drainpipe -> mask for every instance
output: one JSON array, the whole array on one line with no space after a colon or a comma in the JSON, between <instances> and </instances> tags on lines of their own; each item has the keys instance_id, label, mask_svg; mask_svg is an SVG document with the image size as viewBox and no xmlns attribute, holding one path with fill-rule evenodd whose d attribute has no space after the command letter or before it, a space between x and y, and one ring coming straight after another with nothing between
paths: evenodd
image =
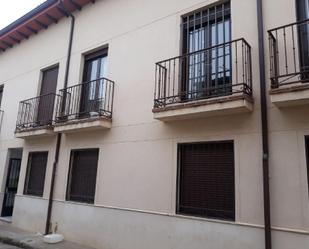
<instances>
[{"instance_id":1,"label":"drainpipe","mask_svg":"<svg viewBox=\"0 0 309 249\"><path fill-rule=\"evenodd\" d=\"M45 228L45 234L49 234L51 231L51 217L53 204L53 200L55 184L55 180L56 174L59 158L59 154L61 145L62 133L57 134L57 140L56 145L54 161L52 171L51 183L49 196L48 205L47 216ZM71 19L70 33L69 40L68 48L66 65L64 81L64 89L67 88L68 84L68 79L70 66L72 47L74 31L75 23L75 18L73 14L66 10L65 6L63 4L63 0L59 1L60 6L67 14ZM65 99L66 97L64 95L64 99L63 103L65 103ZM63 104L61 108L64 108L65 104Z\"/></svg>"},{"instance_id":2,"label":"drainpipe","mask_svg":"<svg viewBox=\"0 0 309 249\"><path fill-rule=\"evenodd\" d=\"M264 50L265 52L264 39L264 33L263 10L263 0L257 0L257 15L258 35L259 53L260 91L261 112L262 132L262 138L263 160L263 186L264 208L264 215L265 237L265 249L272 249L271 234L271 225L270 202L270 198L269 175L269 150L268 125L267 102L267 87L265 73L265 57Z\"/></svg>"}]
</instances>

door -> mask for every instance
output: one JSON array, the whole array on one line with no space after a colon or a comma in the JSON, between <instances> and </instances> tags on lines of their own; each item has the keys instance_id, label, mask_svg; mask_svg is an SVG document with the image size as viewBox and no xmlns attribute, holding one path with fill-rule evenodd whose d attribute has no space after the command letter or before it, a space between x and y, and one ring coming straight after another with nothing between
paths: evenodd
<instances>
[{"instance_id":1,"label":"door","mask_svg":"<svg viewBox=\"0 0 309 249\"><path fill-rule=\"evenodd\" d=\"M186 91L186 99L195 99L224 94L230 91L231 79L231 44L225 45L217 46L231 41L231 30L230 7L230 3L227 2L210 8L198 11L183 18L183 53L187 55L184 62L185 67L184 71L185 75L182 88L185 93Z\"/></svg>"},{"instance_id":2,"label":"door","mask_svg":"<svg viewBox=\"0 0 309 249\"><path fill-rule=\"evenodd\" d=\"M106 89L105 82L104 78L106 77L107 65L107 49L105 49L92 54L85 57L85 63L82 88L80 110L80 115L82 117L91 115L91 113L95 114L99 114L102 107L104 103L105 89Z\"/></svg>"},{"instance_id":3,"label":"door","mask_svg":"<svg viewBox=\"0 0 309 249\"><path fill-rule=\"evenodd\" d=\"M41 85L40 96L38 106L38 110L37 121L38 125L42 126L51 124L53 117L54 110L55 96L57 86L58 72L59 67L57 65L56 67L43 71L43 76Z\"/></svg>"},{"instance_id":4,"label":"door","mask_svg":"<svg viewBox=\"0 0 309 249\"><path fill-rule=\"evenodd\" d=\"M4 217L8 216L12 216L14 203L15 197L17 190L21 161L21 159L17 159L11 158L9 164L8 172L5 190L3 205L2 212L1 216Z\"/></svg>"},{"instance_id":5,"label":"door","mask_svg":"<svg viewBox=\"0 0 309 249\"><path fill-rule=\"evenodd\" d=\"M304 23L298 25L298 32L299 54L300 64L301 80L308 82L309 78L309 22L304 22ZM298 0L296 1L297 13L297 21L302 21L308 19L309 19L309 0Z\"/></svg>"}]
</instances>

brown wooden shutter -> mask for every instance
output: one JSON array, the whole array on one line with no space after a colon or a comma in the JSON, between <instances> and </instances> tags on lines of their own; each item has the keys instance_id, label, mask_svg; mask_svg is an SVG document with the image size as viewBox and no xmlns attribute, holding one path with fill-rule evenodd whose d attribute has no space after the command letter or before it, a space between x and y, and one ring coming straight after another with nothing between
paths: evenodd
<instances>
[{"instance_id":1,"label":"brown wooden shutter","mask_svg":"<svg viewBox=\"0 0 309 249\"><path fill-rule=\"evenodd\" d=\"M179 145L178 202L178 213L213 218L231 220L235 220L235 203L234 168L234 146L232 141L227 141L223 142L198 143L190 144L183 144Z\"/></svg>"},{"instance_id":2,"label":"brown wooden shutter","mask_svg":"<svg viewBox=\"0 0 309 249\"><path fill-rule=\"evenodd\" d=\"M73 201L90 203L94 202L96 183L97 169L99 149L87 149L85 150L75 150L71 152L71 158L68 187L67 192L67 199Z\"/></svg>"},{"instance_id":3,"label":"brown wooden shutter","mask_svg":"<svg viewBox=\"0 0 309 249\"><path fill-rule=\"evenodd\" d=\"M45 181L46 168L47 164L48 152L30 152L29 155L28 159L27 172L24 191L24 194L29 195L39 196L43 196L44 187Z\"/></svg>"}]
</instances>

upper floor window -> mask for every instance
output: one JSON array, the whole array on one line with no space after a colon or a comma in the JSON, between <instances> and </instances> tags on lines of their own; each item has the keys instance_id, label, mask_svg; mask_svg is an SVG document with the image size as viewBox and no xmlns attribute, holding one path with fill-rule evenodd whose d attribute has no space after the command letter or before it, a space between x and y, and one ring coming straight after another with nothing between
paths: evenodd
<instances>
[{"instance_id":1,"label":"upper floor window","mask_svg":"<svg viewBox=\"0 0 309 249\"><path fill-rule=\"evenodd\" d=\"M189 53L193 52L207 48L230 41L231 37L231 28L230 5L229 1L224 3L204 9L198 10L186 15L182 17L183 40L183 53Z\"/></svg>"},{"instance_id":2,"label":"upper floor window","mask_svg":"<svg viewBox=\"0 0 309 249\"><path fill-rule=\"evenodd\" d=\"M305 23L298 26L298 40L300 52L299 54L300 58L300 63L301 79L304 80L308 81L309 79L309 26L308 22ZM297 21L301 21L309 19L309 0L297 0L296 2L297 14Z\"/></svg>"},{"instance_id":3,"label":"upper floor window","mask_svg":"<svg viewBox=\"0 0 309 249\"><path fill-rule=\"evenodd\" d=\"M187 98L200 98L204 96L227 92L230 92L231 76L231 46L224 46L216 47L217 45L226 43L231 41L231 27L230 6L230 1L204 9L198 10L183 17L182 23L183 41L182 53L187 54L203 50L207 48L213 48L201 53L196 53L189 56L183 71L183 91L188 92Z\"/></svg>"},{"instance_id":4,"label":"upper floor window","mask_svg":"<svg viewBox=\"0 0 309 249\"><path fill-rule=\"evenodd\" d=\"M100 111L104 106L108 83L106 79L107 69L107 62L108 48L90 54L85 56L85 61L83 79L82 93L80 107L80 114L87 116L92 113L100 113Z\"/></svg>"},{"instance_id":5,"label":"upper floor window","mask_svg":"<svg viewBox=\"0 0 309 249\"><path fill-rule=\"evenodd\" d=\"M83 81L86 82L92 81L101 78L106 77L107 71L107 64L108 48L106 48L87 55L85 55L85 61L84 70Z\"/></svg>"}]
</instances>

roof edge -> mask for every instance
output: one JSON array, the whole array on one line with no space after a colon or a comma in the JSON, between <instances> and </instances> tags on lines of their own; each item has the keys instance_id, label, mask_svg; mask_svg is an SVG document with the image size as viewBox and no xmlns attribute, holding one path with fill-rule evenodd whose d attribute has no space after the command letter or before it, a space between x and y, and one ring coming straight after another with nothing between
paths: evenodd
<instances>
[{"instance_id":1,"label":"roof edge","mask_svg":"<svg viewBox=\"0 0 309 249\"><path fill-rule=\"evenodd\" d=\"M44 10L56 3L59 0L47 0L21 17L14 21L12 23L0 30L0 37L11 31L15 28L19 26L21 24L27 21Z\"/></svg>"}]
</instances>

